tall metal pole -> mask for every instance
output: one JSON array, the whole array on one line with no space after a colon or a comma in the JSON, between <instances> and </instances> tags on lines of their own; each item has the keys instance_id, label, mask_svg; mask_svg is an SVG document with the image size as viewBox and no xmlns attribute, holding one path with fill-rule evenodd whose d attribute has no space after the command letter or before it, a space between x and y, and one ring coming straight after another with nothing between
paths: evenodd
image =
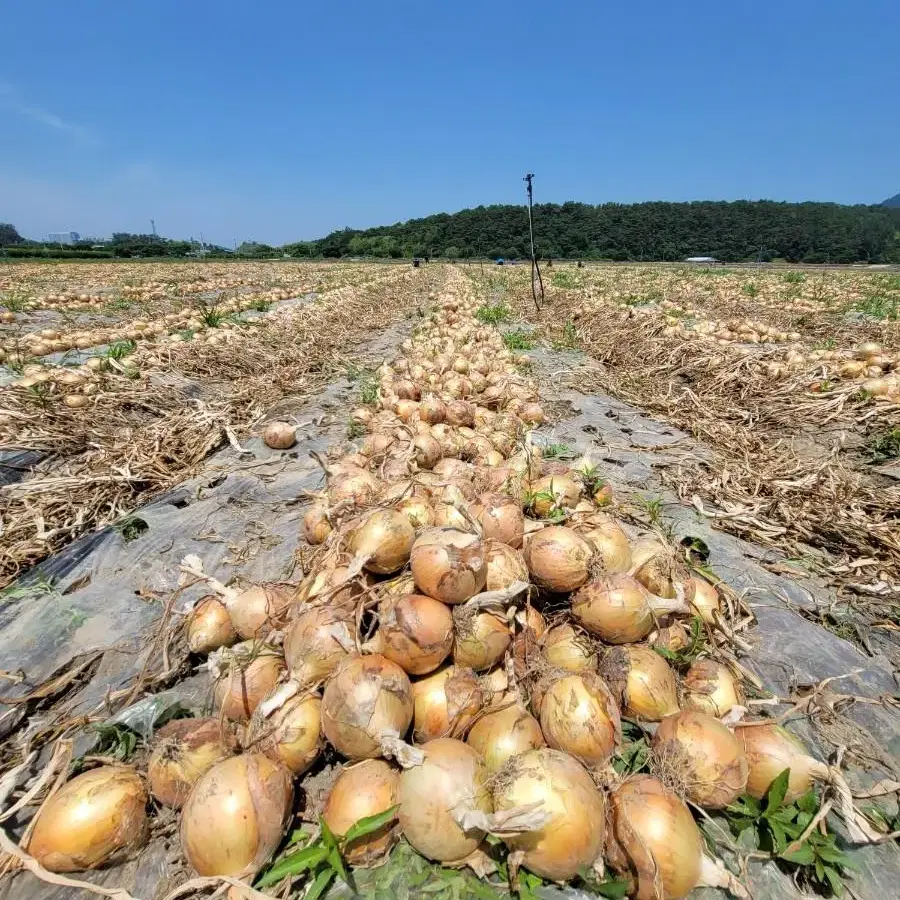
<instances>
[{"instance_id":1,"label":"tall metal pole","mask_svg":"<svg viewBox=\"0 0 900 900\"><path fill-rule=\"evenodd\" d=\"M533 183L534 173L527 173L523 180L526 182L527 186L529 231L531 260L531 282L532 294L536 309L540 311L545 295L541 272L536 257L534 241L533 216Z\"/></svg>"}]
</instances>

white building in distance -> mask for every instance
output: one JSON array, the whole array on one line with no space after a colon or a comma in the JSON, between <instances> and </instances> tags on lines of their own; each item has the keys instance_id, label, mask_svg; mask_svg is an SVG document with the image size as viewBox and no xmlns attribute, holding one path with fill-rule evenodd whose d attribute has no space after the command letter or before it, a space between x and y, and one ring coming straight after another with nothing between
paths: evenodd
<instances>
[{"instance_id":1,"label":"white building in distance","mask_svg":"<svg viewBox=\"0 0 900 900\"><path fill-rule=\"evenodd\" d=\"M72 231L62 232L50 233L48 236L48 242L67 245L72 244L82 239L79 233Z\"/></svg>"}]
</instances>

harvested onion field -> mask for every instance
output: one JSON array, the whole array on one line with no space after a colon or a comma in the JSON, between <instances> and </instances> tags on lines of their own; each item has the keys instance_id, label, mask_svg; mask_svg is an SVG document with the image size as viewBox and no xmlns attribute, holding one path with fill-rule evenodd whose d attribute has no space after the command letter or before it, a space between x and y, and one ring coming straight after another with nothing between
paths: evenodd
<instances>
[{"instance_id":1,"label":"harvested onion field","mask_svg":"<svg viewBox=\"0 0 900 900\"><path fill-rule=\"evenodd\" d=\"M900 658L900 279L891 273L689 270L660 266L553 266L542 311L533 308L527 267L282 263L12 265L0 277L0 845L0 900L102 895L124 900L224 897L640 898L845 896L885 900L900 879L900 727L896 675Z\"/></svg>"}]
</instances>

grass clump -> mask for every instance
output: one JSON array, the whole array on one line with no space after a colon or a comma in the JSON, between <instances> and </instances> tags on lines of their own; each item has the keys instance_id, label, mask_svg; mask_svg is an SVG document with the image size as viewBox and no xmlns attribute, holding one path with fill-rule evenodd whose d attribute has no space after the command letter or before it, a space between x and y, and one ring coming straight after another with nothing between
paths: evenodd
<instances>
[{"instance_id":1,"label":"grass clump","mask_svg":"<svg viewBox=\"0 0 900 900\"><path fill-rule=\"evenodd\" d=\"M536 342L533 336L527 332L517 330L503 334L503 340L506 347L511 350L530 350L535 347Z\"/></svg>"},{"instance_id":2,"label":"grass clump","mask_svg":"<svg viewBox=\"0 0 900 900\"><path fill-rule=\"evenodd\" d=\"M487 303L478 308L475 314L477 319L484 324L498 325L512 320L512 309L502 300L495 303Z\"/></svg>"}]
</instances>

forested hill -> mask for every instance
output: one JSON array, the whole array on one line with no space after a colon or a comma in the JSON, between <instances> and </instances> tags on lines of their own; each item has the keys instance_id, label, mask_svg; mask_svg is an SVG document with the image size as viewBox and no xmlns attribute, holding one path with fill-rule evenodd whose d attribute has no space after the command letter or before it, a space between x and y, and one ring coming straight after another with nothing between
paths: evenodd
<instances>
[{"instance_id":1,"label":"forested hill","mask_svg":"<svg viewBox=\"0 0 900 900\"><path fill-rule=\"evenodd\" d=\"M536 249L542 257L629 260L679 260L691 256L711 256L727 261L782 258L789 261L846 263L900 261L900 210L882 206L845 206L827 203L782 203L769 201L703 202L682 203L654 202L629 205L541 204L534 207ZM483 257L521 258L528 253L527 213L523 206L493 205L363 230L344 229L315 242L286 246L298 254L317 253L327 256L442 256L450 258Z\"/></svg>"}]
</instances>

